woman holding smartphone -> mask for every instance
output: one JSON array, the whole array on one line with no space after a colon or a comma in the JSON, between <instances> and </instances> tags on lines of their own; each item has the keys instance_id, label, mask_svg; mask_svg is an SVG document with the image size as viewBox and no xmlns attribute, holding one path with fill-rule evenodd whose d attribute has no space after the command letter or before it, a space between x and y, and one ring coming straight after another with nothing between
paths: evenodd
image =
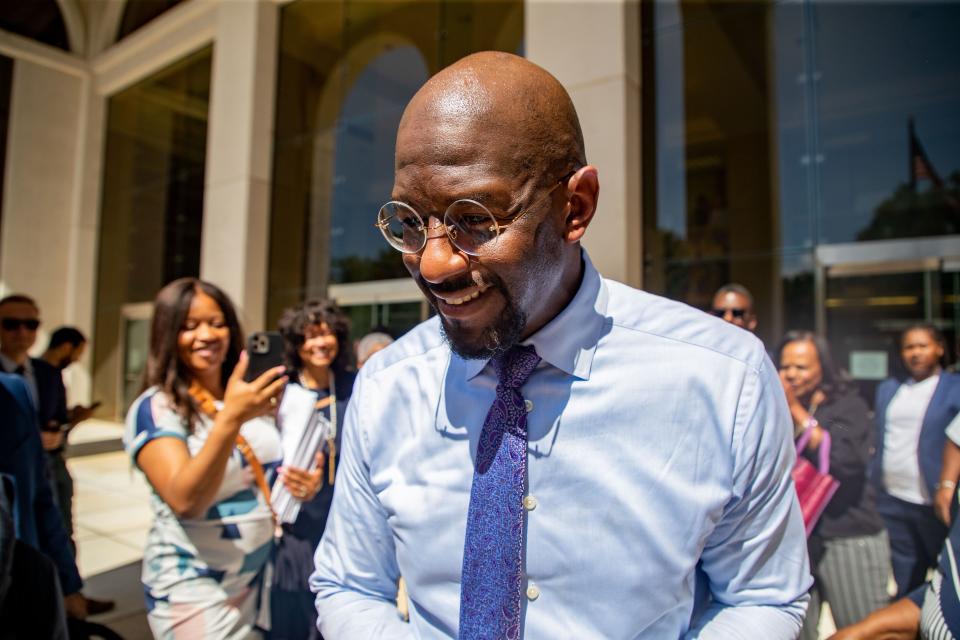
<instances>
[{"instance_id":1,"label":"woman holding smartphone","mask_svg":"<svg viewBox=\"0 0 960 640\"><path fill-rule=\"evenodd\" d=\"M283 367L274 367L250 382L244 380L248 357L242 351L243 336L234 307L226 295L214 285L191 277L171 282L156 295L144 390L127 414L125 444L136 466L145 474L153 490L151 501L155 517L145 547L142 573L150 627L155 637L238 638L258 637L269 624L260 615L266 593L265 568L274 544L274 519L266 494L282 450L272 413L286 382Z\"/></svg>"},{"instance_id":2,"label":"woman holding smartphone","mask_svg":"<svg viewBox=\"0 0 960 640\"><path fill-rule=\"evenodd\" d=\"M325 424L334 437L328 440L318 460L320 470L325 468L323 487L315 495L305 491L284 466L284 475L293 496L303 502L295 523L283 525L283 535L279 542L271 598L273 627L271 637L275 640L321 639L316 627L316 613L313 594L309 590L308 579L313 567L313 554L323 534L334 491L334 477L339 448L340 432L356 374L348 369L350 352L348 345L349 320L333 302L326 300L312 300L284 311L279 322L280 333L284 337L286 362L291 372L291 384L297 384L315 393L317 419ZM280 410L281 426L286 407L282 405Z\"/></svg>"}]
</instances>

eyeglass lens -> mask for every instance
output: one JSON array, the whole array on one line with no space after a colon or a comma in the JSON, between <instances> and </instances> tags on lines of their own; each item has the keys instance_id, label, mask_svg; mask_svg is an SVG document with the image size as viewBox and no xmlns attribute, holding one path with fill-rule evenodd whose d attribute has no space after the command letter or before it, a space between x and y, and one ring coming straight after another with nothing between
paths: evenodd
<instances>
[{"instance_id":1,"label":"eyeglass lens","mask_svg":"<svg viewBox=\"0 0 960 640\"><path fill-rule=\"evenodd\" d=\"M8 331L14 331L18 329L22 326L31 331L37 330L40 324L39 320L35 319L3 318L2 321L2 328Z\"/></svg>"},{"instance_id":2,"label":"eyeglass lens","mask_svg":"<svg viewBox=\"0 0 960 640\"><path fill-rule=\"evenodd\" d=\"M386 204L381 208L378 217L378 225L387 241L395 248L403 252L410 253L418 252L424 246L425 230L423 222L419 215L410 207L402 203L393 201Z\"/></svg>"},{"instance_id":3,"label":"eyeglass lens","mask_svg":"<svg viewBox=\"0 0 960 640\"><path fill-rule=\"evenodd\" d=\"M470 200L458 200L451 204L446 211L444 217L445 230L450 240L456 248L471 255L476 255L483 245L495 239L498 234L498 225L494 216L480 203ZM415 253L420 251L425 244L428 230L419 214L406 204L394 201L388 203L380 209L378 225L387 241L395 248L406 253Z\"/></svg>"},{"instance_id":4,"label":"eyeglass lens","mask_svg":"<svg viewBox=\"0 0 960 640\"><path fill-rule=\"evenodd\" d=\"M445 216L445 221L452 241L459 249L469 254L476 254L482 246L496 238L498 234L498 225L493 215L482 204L469 200L458 200L450 205Z\"/></svg>"}]
</instances>

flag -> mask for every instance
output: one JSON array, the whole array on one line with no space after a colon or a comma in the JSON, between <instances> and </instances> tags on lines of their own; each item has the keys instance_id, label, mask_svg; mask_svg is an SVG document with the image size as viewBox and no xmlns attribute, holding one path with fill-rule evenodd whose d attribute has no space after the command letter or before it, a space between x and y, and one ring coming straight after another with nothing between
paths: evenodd
<instances>
[{"instance_id":1,"label":"flag","mask_svg":"<svg viewBox=\"0 0 960 640\"><path fill-rule=\"evenodd\" d=\"M915 191L918 181L923 180L930 180L937 189L944 187L943 182L937 173L916 135L913 118L908 118L909 151L910 155L909 161L910 177L911 186Z\"/></svg>"}]
</instances>

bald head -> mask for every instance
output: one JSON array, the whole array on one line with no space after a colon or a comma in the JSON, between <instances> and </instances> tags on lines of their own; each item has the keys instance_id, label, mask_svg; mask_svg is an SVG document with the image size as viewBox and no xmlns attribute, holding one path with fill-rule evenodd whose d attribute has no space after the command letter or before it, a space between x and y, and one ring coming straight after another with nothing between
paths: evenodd
<instances>
[{"instance_id":1,"label":"bald head","mask_svg":"<svg viewBox=\"0 0 960 640\"><path fill-rule=\"evenodd\" d=\"M552 175L577 168L586 164L583 140L577 115L569 95L557 79L540 67L519 56L500 52L481 52L463 58L432 77L417 93L406 108L398 131L396 165L398 171L411 163L425 163L441 166L461 164L466 160L495 165L496 169L509 173L521 172Z\"/></svg>"}]
</instances>

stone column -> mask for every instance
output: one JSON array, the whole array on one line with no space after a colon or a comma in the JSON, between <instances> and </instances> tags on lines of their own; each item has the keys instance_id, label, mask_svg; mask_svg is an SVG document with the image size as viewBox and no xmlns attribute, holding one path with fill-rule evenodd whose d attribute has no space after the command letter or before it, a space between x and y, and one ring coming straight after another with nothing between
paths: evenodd
<instances>
[{"instance_id":1,"label":"stone column","mask_svg":"<svg viewBox=\"0 0 960 640\"><path fill-rule=\"evenodd\" d=\"M642 274L640 33L640 9L638 0L608 0L592 2L557 2L553 0L525 0L525 49L527 58L548 70L567 88L578 112L585 141L588 162L598 168L601 188L598 211L583 242L599 271L605 276L640 287Z\"/></svg>"},{"instance_id":2,"label":"stone column","mask_svg":"<svg viewBox=\"0 0 960 640\"><path fill-rule=\"evenodd\" d=\"M265 318L269 238L269 209L272 172L274 102L278 28L278 4L256 0L220 0L217 12L209 112L201 261L201 277L213 282L225 290L235 302L246 330L262 328Z\"/></svg>"}]
</instances>

